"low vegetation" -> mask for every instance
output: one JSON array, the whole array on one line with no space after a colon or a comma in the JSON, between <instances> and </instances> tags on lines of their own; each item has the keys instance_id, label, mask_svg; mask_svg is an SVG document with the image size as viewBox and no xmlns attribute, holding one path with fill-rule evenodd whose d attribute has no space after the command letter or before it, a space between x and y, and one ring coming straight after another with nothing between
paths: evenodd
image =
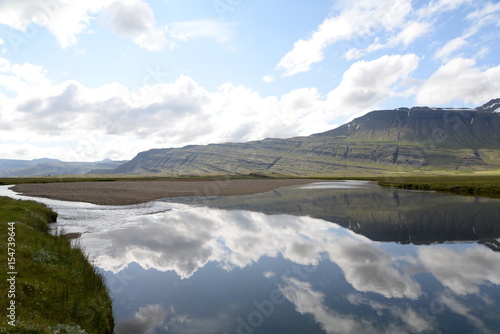
<instances>
[{"instance_id":1,"label":"low vegetation","mask_svg":"<svg viewBox=\"0 0 500 334\"><path fill-rule=\"evenodd\" d=\"M455 194L464 195L479 196L496 198L500 198L500 176L488 175L465 175L447 176L439 176L385 177L379 179L379 185L389 187L405 189L431 191L450 192Z\"/></svg>"},{"instance_id":2,"label":"low vegetation","mask_svg":"<svg viewBox=\"0 0 500 334\"><path fill-rule=\"evenodd\" d=\"M8 272L15 270L15 293L9 295L2 290L0 297L0 310L1 317L0 332L19 333L112 333L114 325L111 300L106 289L103 278L90 263L79 247L71 247L69 238L61 235L56 236L49 234L49 223L56 220L57 214L42 204L31 201L23 201L0 197L0 242L2 270L0 272L2 287L10 276ZM15 301L15 327L8 323L7 308L13 301ZM16 259L12 267L6 266L12 259ZM8 240L9 233L15 238Z\"/></svg>"}]
</instances>

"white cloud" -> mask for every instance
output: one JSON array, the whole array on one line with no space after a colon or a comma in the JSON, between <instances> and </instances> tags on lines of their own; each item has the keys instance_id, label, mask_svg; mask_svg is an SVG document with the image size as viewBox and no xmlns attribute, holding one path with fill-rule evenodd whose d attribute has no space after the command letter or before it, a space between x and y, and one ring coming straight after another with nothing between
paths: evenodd
<instances>
[{"instance_id":1,"label":"white cloud","mask_svg":"<svg viewBox=\"0 0 500 334\"><path fill-rule=\"evenodd\" d=\"M425 6L418 11L418 16L426 18L431 17L439 14L445 12L454 10L463 5L470 4L473 0L432 0Z\"/></svg>"},{"instance_id":2,"label":"white cloud","mask_svg":"<svg viewBox=\"0 0 500 334\"><path fill-rule=\"evenodd\" d=\"M494 14L498 14L500 11L500 3L498 2L494 3L490 2L487 2L483 8L476 10L467 15L467 19L472 20L481 20ZM496 23L499 24L498 20Z\"/></svg>"},{"instance_id":3,"label":"white cloud","mask_svg":"<svg viewBox=\"0 0 500 334\"><path fill-rule=\"evenodd\" d=\"M395 38L396 41L402 43L406 46L410 44L418 38L427 33L431 30L431 24L427 22L422 22L412 21L407 24L404 28Z\"/></svg>"},{"instance_id":4,"label":"white cloud","mask_svg":"<svg viewBox=\"0 0 500 334\"><path fill-rule=\"evenodd\" d=\"M341 83L332 91L328 95L327 101L332 110L339 115L350 115L369 110L377 104L386 99L404 93L398 90L396 86L399 80L408 78L409 74L417 68L420 60L419 56L412 54L401 56L402 55L384 56L371 61L360 61L352 65L344 74Z\"/></svg>"},{"instance_id":5,"label":"white cloud","mask_svg":"<svg viewBox=\"0 0 500 334\"><path fill-rule=\"evenodd\" d=\"M449 41L435 52L434 59L440 59L444 61L449 61L453 53L466 47L467 47L467 52L476 47L480 48L474 57L479 58L486 53L487 47L479 41L478 37L473 41L471 37L477 34L485 27L489 25L493 25L500 26L500 4L494 4L487 2L483 7L472 12L466 16L466 20L470 22L469 26L463 31L461 36L455 38Z\"/></svg>"},{"instance_id":6,"label":"white cloud","mask_svg":"<svg viewBox=\"0 0 500 334\"><path fill-rule=\"evenodd\" d=\"M47 1L43 0L29 0L25 1L5 0L0 3L0 23L11 27L23 31L31 38L38 32L38 26L46 28L56 37L61 47L65 48L76 44L78 35L84 32L91 24L92 14L98 14L104 11L111 15L110 23L113 30L118 34L132 38L139 47L152 51L161 50L167 42L163 30L157 27L154 18L154 14L148 4L140 0L128 0L124 1L108 0L76 0L72 1L62 0Z\"/></svg>"},{"instance_id":7,"label":"white cloud","mask_svg":"<svg viewBox=\"0 0 500 334\"><path fill-rule=\"evenodd\" d=\"M416 96L416 100L417 104L430 105L436 105L458 101L469 104L478 105L482 104L493 98L500 96L500 66L491 67L487 69L476 67L476 61L472 59L462 58L455 58L440 67L421 87Z\"/></svg>"},{"instance_id":8,"label":"white cloud","mask_svg":"<svg viewBox=\"0 0 500 334\"><path fill-rule=\"evenodd\" d=\"M43 67L34 65L28 63L22 64L13 64L6 59L0 57L0 86L3 86L7 90L18 93L28 93L33 89L41 89L50 85L51 81L46 78L47 71Z\"/></svg>"},{"instance_id":9,"label":"white cloud","mask_svg":"<svg viewBox=\"0 0 500 334\"><path fill-rule=\"evenodd\" d=\"M110 23L111 27L117 34L132 38L139 47L152 51L157 51L162 49L166 43L166 38L162 29L157 27L153 12L149 5L139 0L129 0L125 1L117 1L111 4L107 9L111 16Z\"/></svg>"},{"instance_id":10,"label":"white cloud","mask_svg":"<svg viewBox=\"0 0 500 334\"><path fill-rule=\"evenodd\" d=\"M321 61L324 59L324 49L329 45L335 42L345 40L349 40L354 37L361 36L371 36L375 31L386 30L390 31L395 28L401 26L405 23L405 17L411 12L411 2L407 0L375 1L366 0L356 2L352 7L343 10L339 15L325 19L315 32L306 40L302 39L295 43L293 49L284 56L277 65L277 69L283 70L285 76L291 76L301 72L309 71L312 65Z\"/></svg>"},{"instance_id":11,"label":"white cloud","mask_svg":"<svg viewBox=\"0 0 500 334\"><path fill-rule=\"evenodd\" d=\"M435 59L439 59L446 60L450 57L451 54L467 45L467 41L462 37L458 37L446 43L444 46L437 50L434 56Z\"/></svg>"},{"instance_id":12,"label":"white cloud","mask_svg":"<svg viewBox=\"0 0 500 334\"><path fill-rule=\"evenodd\" d=\"M266 75L262 77L262 81L269 83L276 81L274 80L276 79L272 76L270 75Z\"/></svg>"},{"instance_id":13,"label":"white cloud","mask_svg":"<svg viewBox=\"0 0 500 334\"><path fill-rule=\"evenodd\" d=\"M4 96L1 111L4 124L2 136L16 138L23 132L23 141L12 146L10 152L4 151L5 155L14 156L17 151L37 156L49 149L38 136L47 136L48 141L53 136L68 138L64 148L56 148L47 156L67 157L72 145L81 145L82 140L87 148L78 154L80 160L92 159L90 154L95 153L94 159L105 158L107 151L118 159L132 158L137 152L154 147L176 147L192 144L204 144L231 141L239 142L274 137L287 137L325 131L332 127L327 123L334 118L325 113L327 106L315 88L305 88L292 91L280 97L272 96L264 97L248 87L225 84L213 91L206 90L189 77L181 75L175 82L146 85L134 91L118 83L114 83L90 89L76 81L67 81L57 84L50 81L46 76L47 72L44 68L30 64L14 64L0 57L0 88L14 93L14 97ZM87 136L93 138L94 147L88 144ZM40 152L36 153L36 146L40 146ZM26 137L24 132L31 134Z\"/></svg>"},{"instance_id":14,"label":"white cloud","mask_svg":"<svg viewBox=\"0 0 500 334\"><path fill-rule=\"evenodd\" d=\"M38 0L28 0L24 1L12 0L5 0L0 3L0 23L22 31L31 30L30 35L37 31L35 24L46 28L57 38L60 45L64 48L76 44L77 40L77 35L83 32L90 25L91 13L95 13L101 11L106 5L110 3L110 0L69 1L59 0L50 1Z\"/></svg>"},{"instance_id":15,"label":"white cloud","mask_svg":"<svg viewBox=\"0 0 500 334\"><path fill-rule=\"evenodd\" d=\"M352 60L360 58L370 53L383 49L388 48L395 47L401 44L405 46L409 45L417 39L422 36L426 34L430 31L431 27L430 23L424 22L419 22L413 21L406 24L403 29L396 35L390 37L386 43L381 42L380 37L376 37L374 42L365 48L353 48L347 51L344 56L348 60Z\"/></svg>"},{"instance_id":16,"label":"white cloud","mask_svg":"<svg viewBox=\"0 0 500 334\"><path fill-rule=\"evenodd\" d=\"M465 32L467 38L479 32L483 28L490 25L500 27L500 3L494 3L488 2L481 8L474 11L467 15L466 19L471 22L471 26L467 28Z\"/></svg>"},{"instance_id":17,"label":"white cloud","mask_svg":"<svg viewBox=\"0 0 500 334\"><path fill-rule=\"evenodd\" d=\"M415 55L385 56L369 62L362 61L354 64L344 75L340 85L324 98L316 88L300 88L280 96L262 96L256 91L243 86L225 84L212 91L206 90L189 77L181 75L175 82L146 85L134 91L118 83L114 83L90 89L76 81L67 81L56 84L46 78L47 71L39 66L28 64L19 65L0 58L0 88L15 92L15 97L5 97L1 113L8 116L8 128L12 137L23 131L38 135L67 137L69 142L80 145L80 141L88 142L82 134L90 135L99 144L93 149L89 148L79 155L89 159L93 151L98 159L106 157L106 151L115 158L123 159L130 158L137 152L154 147L176 147L192 144L205 144L231 141L240 142L263 139L267 137L286 138L325 131L334 127L340 117L346 117L370 110L384 100L403 93L397 87L398 81L408 78L409 73L418 66L419 58ZM26 140L23 144L19 143L11 148L13 154L18 151L31 152L38 142ZM60 154L61 149L55 149L54 154ZM70 151L67 143L63 151Z\"/></svg>"},{"instance_id":18,"label":"white cloud","mask_svg":"<svg viewBox=\"0 0 500 334\"><path fill-rule=\"evenodd\" d=\"M171 38L176 40L187 41L196 38L209 38L221 43L227 42L235 37L234 26L236 24L212 19L201 19L192 21L176 22L168 24L164 29Z\"/></svg>"}]
</instances>

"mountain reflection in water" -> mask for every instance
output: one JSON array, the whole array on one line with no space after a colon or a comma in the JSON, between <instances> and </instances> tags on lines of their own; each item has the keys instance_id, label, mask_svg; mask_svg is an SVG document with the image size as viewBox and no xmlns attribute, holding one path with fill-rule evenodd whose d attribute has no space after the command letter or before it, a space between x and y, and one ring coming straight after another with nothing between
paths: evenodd
<instances>
[{"instance_id":1,"label":"mountain reflection in water","mask_svg":"<svg viewBox=\"0 0 500 334\"><path fill-rule=\"evenodd\" d=\"M228 210L237 209L261 212L268 214L287 214L301 216L308 216L332 222L340 225L375 241L392 241L402 243L425 244L456 241L479 241L493 246L500 234L500 200L494 199L391 189L386 189L366 181L343 181L339 182L321 182L310 185L283 188L263 194L225 197L200 197L173 199L168 201L218 208Z\"/></svg>"},{"instance_id":2,"label":"mountain reflection in water","mask_svg":"<svg viewBox=\"0 0 500 334\"><path fill-rule=\"evenodd\" d=\"M117 325L116 333L448 333L495 333L500 324L500 254L474 240L492 244L499 241L497 222L500 201L386 189L362 182L318 184L303 188L290 187L259 195L226 197L178 199L124 207L107 207L52 201L50 205L60 213L58 226L63 226L71 232L83 232L80 242L106 277L113 301Z\"/></svg>"}]
</instances>

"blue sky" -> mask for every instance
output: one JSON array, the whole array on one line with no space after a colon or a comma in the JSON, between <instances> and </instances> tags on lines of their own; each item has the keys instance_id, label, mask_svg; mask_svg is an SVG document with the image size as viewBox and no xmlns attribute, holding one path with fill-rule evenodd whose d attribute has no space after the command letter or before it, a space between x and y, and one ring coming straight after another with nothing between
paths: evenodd
<instances>
[{"instance_id":1,"label":"blue sky","mask_svg":"<svg viewBox=\"0 0 500 334\"><path fill-rule=\"evenodd\" d=\"M125 0L0 0L0 158L28 159L46 157L70 161L93 161L109 158L117 160L129 159L146 149L225 142L239 142L274 137L284 138L326 131L374 109L417 105L475 107L500 96L500 1L446 0L421 1L401 0L316 0L312 1L296 0Z\"/></svg>"}]
</instances>

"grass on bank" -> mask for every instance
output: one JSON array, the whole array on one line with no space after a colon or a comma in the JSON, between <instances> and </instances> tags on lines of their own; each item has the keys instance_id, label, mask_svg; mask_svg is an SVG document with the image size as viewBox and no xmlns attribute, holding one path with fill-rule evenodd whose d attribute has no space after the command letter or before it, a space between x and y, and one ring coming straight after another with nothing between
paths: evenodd
<instances>
[{"instance_id":1,"label":"grass on bank","mask_svg":"<svg viewBox=\"0 0 500 334\"><path fill-rule=\"evenodd\" d=\"M391 187L403 189L448 192L461 195L479 196L496 198L500 198L500 176L476 175L462 176L425 176L403 177L383 177L378 180L379 185L387 187Z\"/></svg>"},{"instance_id":2,"label":"grass on bank","mask_svg":"<svg viewBox=\"0 0 500 334\"><path fill-rule=\"evenodd\" d=\"M31 201L16 200L0 196L0 261L1 265L0 278L2 289L0 297L0 332L17 333L112 333L114 325L111 300L106 289L103 278L88 261L80 248L71 247L70 242L66 236L54 236L49 233L49 223L56 220L57 214L42 204ZM15 298L9 298L7 292L7 272L11 271L7 266L9 222L15 222L15 269L16 273ZM15 300L16 322L15 328L8 324L7 309L11 300Z\"/></svg>"}]
</instances>

